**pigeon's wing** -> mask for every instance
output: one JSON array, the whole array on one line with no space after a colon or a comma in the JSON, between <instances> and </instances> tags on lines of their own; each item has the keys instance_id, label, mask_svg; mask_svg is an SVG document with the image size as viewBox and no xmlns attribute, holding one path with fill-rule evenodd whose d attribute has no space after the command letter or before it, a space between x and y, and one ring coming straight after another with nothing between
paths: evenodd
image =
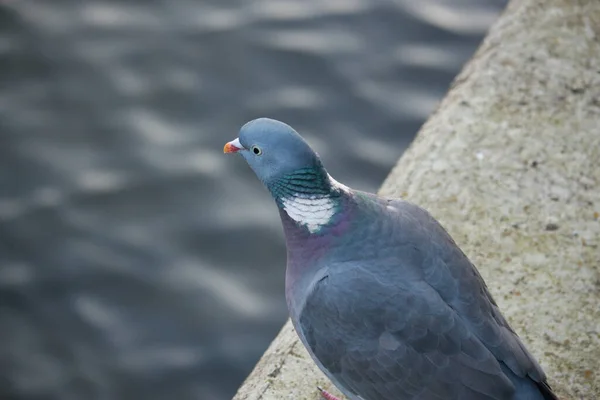
<instances>
[{"instance_id":1,"label":"pigeon's wing","mask_svg":"<svg viewBox=\"0 0 600 400\"><path fill-rule=\"evenodd\" d=\"M545 374L503 317L477 270L443 228L423 209L402 201L382 201L379 208L370 203L364 216L356 224L356 233L343 237L341 261L344 265L329 265L329 275L315 284L300 312L298 324L304 341L318 361L342 387L368 400L386 399L508 399L515 390L520 394L527 393L526 399L556 399L545 380Z\"/></svg>"},{"instance_id":2,"label":"pigeon's wing","mask_svg":"<svg viewBox=\"0 0 600 400\"><path fill-rule=\"evenodd\" d=\"M409 287L395 282L382 280L360 268L348 267L344 273L336 273L325 277L316 283L301 312L298 325L304 341L312 355L347 395L368 400L456 400L460 399L481 400L504 400L512 398L514 386L503 372L496 358L471 331L453 309L428 284L412 282Z\"/></svg>"},{"instance_id":3,"label":"pigeon's wing","mask_svg":"<svg viewBox=\"0 0 600 400\"><path fill-rule=\"evenodd\" d=\"M546 382L546 377L542 369L535 359L528 351L502 314L478 271L445 230L428 212L413 204L400 200L389 200L386 210L390 215L390 220L407 227L414 235L410 238L397 238L400 242L409 241L424 254L419 267L423 274L423 278L465 323L468 328L498 360L502 362L516 377L530 379L535 382L545 399L558 399Z\"/></svg>"}]
</instances>

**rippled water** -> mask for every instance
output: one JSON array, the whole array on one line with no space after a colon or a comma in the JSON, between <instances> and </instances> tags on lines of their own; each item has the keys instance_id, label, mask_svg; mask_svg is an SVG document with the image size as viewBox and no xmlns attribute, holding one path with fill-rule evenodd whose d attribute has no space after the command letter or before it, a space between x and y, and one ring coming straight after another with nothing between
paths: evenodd
<instances>
[{"instance_id":1,"label":"rippled water","mask_svg":"<svg viewBox=\"0 0 600 400\"><path fill-rule=\"evenodd\" d=\"M259 116L268 116L290 122L316 147L333 177L362 190L375 191L506 2L502 0L306 0L220 1L164 0L144 1L4 0L0 10L0 399L230 399L286 318L283 285L285 252L275 206L241 159L222 155L222 144L235 137L242 123Z\"/></svg>"}]
</instances>

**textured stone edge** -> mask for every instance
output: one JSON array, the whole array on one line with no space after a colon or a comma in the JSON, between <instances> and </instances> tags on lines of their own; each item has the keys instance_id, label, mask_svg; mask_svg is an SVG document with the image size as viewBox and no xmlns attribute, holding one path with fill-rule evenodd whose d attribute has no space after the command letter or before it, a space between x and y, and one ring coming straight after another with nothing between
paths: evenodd
<instances>
[{"instance_id":1,"label":"textured stone edge","mask_svg":"<svg viewBox=\"0 0 600 400\"><path fill-rule=\"evenodd\" d=\"M477 52L454 81L448 93L383 184L380 194L403 197L424 207L439 219L478 267L504 313L547 372L551 384L562 399L600 399L600 242L600 29L600 3L596 0L512 0L501 17L493 26ZM233 400L296 399L318 399L317 384L339 394L309 358L288 321L237 393Z\"/></svg>"}]
</instances>

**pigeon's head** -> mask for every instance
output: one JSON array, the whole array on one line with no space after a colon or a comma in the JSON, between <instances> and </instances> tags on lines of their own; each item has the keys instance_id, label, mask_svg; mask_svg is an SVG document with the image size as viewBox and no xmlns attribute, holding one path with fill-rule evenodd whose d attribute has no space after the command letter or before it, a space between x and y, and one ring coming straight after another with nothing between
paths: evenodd
<instances>
[{"instance_id":1,"label":"pigeon's head","mask_svg":"<svg viewBox=\"0 0 600 400\"><path fill-rule=\"evenodd\" d=\"M296 171L309 168L322 169L322 165L317 155L303 138L291 127L283 122L266 118L259 118L246 123L241 129L238 138L226 144L224 148L224 153L237 153L241 154L258 177L265 185L269 186L283 176L292 174Z\"/></svg>"}]
</instances>

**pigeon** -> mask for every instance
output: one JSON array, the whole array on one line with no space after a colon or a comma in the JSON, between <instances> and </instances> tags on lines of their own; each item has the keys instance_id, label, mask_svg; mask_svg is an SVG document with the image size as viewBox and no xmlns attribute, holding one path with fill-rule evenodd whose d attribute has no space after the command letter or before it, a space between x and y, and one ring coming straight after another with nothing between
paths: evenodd
<instances>
[{"instance_id":1,"label":"pigeon","mask_svg":"<svg viewBox=\"0 0 600 400\"><path fill-rule=\"evenodd\" d=\"M287 246L287 263L285 283L287 305L294 328L315 363L342 393L351 400L557 400L542 369L501 313L479 272L443 227L423 208L401 199L387 198L348 188L329 175L317 154L293 128L283 122L260 117L247 123L240 129L239 137L224 146L224 153L239 153L271 194L278 207ZM333 395L319 388L324 399L337 400Z\"/></svg>"}]
</instances>

